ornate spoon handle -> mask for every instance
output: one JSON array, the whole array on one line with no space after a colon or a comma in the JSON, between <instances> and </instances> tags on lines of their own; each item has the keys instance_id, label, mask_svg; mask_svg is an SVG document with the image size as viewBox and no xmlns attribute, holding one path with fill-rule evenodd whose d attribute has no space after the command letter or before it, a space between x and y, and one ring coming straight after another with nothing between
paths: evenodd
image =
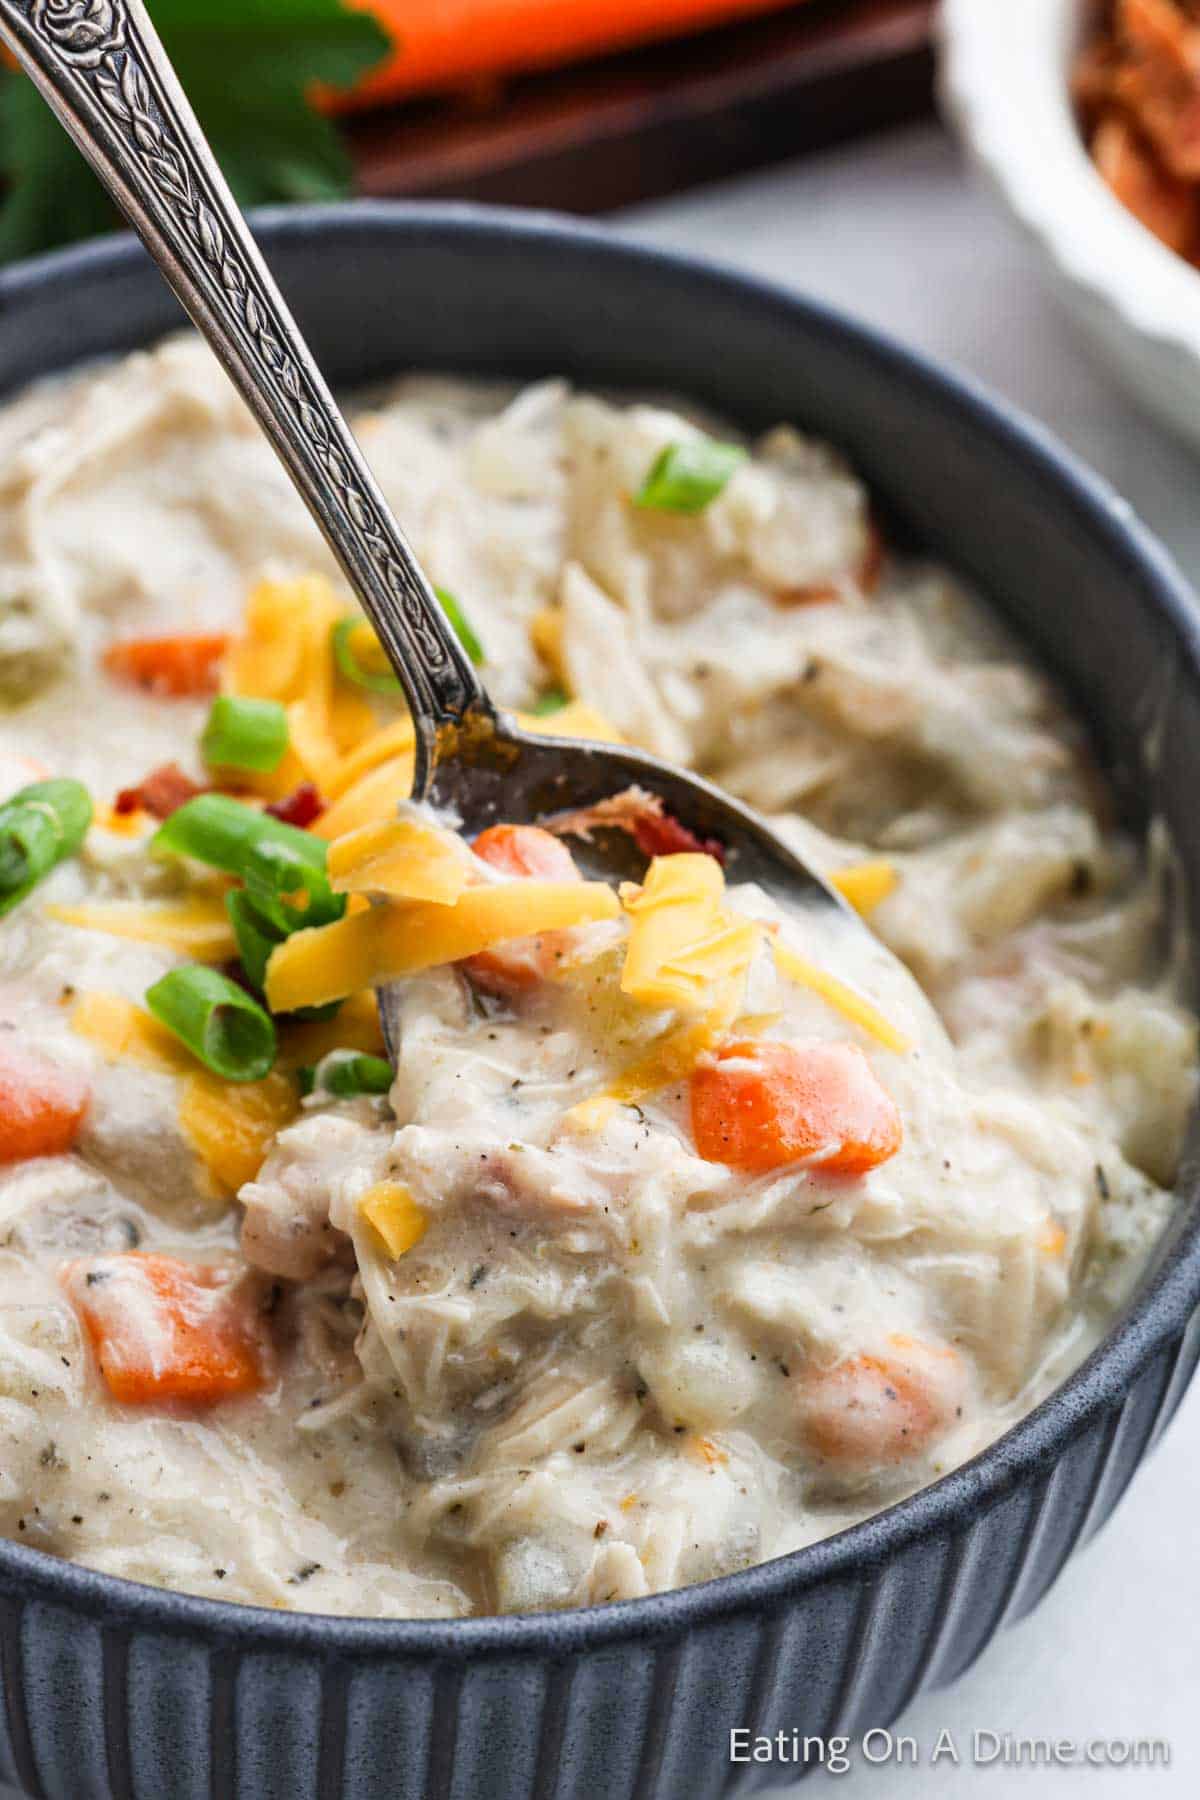
<instances>
[{"instance_id":1,"label":"ornate spoon handle","mask_svg":"<svg viewBox=\"0 0 1200 1800\"><path fill-rule=\"evenodd\" d=\"M138 233L275 447L363 605L404 687L418 735L414 792L424 793L442 741L471 714L490 720L491 703L363 459L226 185L141 0L0 0L0 32Z\"/></svg>"}]
</instances>

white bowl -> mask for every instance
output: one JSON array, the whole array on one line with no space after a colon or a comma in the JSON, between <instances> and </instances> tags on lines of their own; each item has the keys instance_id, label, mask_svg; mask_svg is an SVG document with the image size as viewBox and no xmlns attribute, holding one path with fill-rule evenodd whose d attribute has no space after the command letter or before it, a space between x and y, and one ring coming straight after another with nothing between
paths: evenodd
<instances>
[{"instance_id":1,"label":"white bowl","mask_svg":"<svg viewBox=\"0 0 1200 1800\"><path fill-rule=\"evenodd\" d=\"M1200 272L1165 247L1120 205L1095 171L1080 134L1069 91L1070 68L1091 11L1088 0L944 0L940 20L941 59L940 82L943 103L975 159L1040 252L1064 299L1128 388L1172 428L1200 447Z\"/></svg>"}]
</instances>

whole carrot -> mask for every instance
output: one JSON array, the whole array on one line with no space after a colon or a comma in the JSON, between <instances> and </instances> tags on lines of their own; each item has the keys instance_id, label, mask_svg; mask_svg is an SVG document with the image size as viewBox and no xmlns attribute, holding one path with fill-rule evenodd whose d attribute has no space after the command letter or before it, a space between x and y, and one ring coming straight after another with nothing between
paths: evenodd
<instances>
[{"instance_id":1,"label":"whole carrot","mask_svg":"<svg viewBox=\"0 0 1200 1800\"><path fill-rule=\"evenodd\" d=\"M339 110L427 91L452 89L485 78L519 70L544 67L657 38L700 29L734 17L778 9L797 0L348 0L348 4L372 13L394 38L395 54L350 94L334 101Z\"/></svg>"}]
</instances>

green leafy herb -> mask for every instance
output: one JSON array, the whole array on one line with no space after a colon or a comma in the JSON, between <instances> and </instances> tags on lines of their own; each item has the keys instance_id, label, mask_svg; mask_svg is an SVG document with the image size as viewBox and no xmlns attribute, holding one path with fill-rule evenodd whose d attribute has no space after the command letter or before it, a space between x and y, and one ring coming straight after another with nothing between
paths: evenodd
<instances>
[{"instance_id":1,"label":"green leafy herb","mask_svg":"<svg viewBox=\"0 0 1200 1800\"><path fill-rule=\"evenodd\" d=\"M266 772L274 771L282 760L288 746L288 721L284 705L274 700L220 694L213 702L200 745L205 761L212 766Z\"/></svg>"},{"instance_id":2,"label":"green leafy herb","mask_svg":"<svg viewBox=\"0 0 1200 1800\"><path fill-rule=\"evenodd\" d=\"M276 1054L276 1030L268 1014L234 982L214 969L191 964L171 971L145 991L147 1009L191 1051L208 1070L233 1083L259 1080L271 1070Z\"/></svg>"},{"instance_id":3,"label":"green leafy herb","mask_svg":"<svg viewBox=\"0 0 1200 1800\"><path fill-rule=\"evenodd\" d=\"M746 458L746 451L739 446L703 437L695 437L667 446L656 459L634 501L639 508L688 515L698 514L722 491L732 474Z\"/></svg>"},{"instance_id":4,"label":"green leafy herb","mask_svg":"<svg viewBox=\"0 0 1200 1800\"><path fill-rule=\"evenodd\" d=\"M472 663L479 667L486 660L483 646L455 595L442 587L435 587L434 592L450 623Z\"/></svg>"},{"instance_id":5,"label":"green leafy herb","mask_svg":"<svg viewBox=\"0 0 1200 1800\"><path fill-rule=\"evenodd\" d=\"M353 170L349 154L334 124L313 106L314 91L321 86L344 88L358 81L390 48L390 38L375 19L336 0L152 0L153 20L234 193L242 205L337 198L350 191ZM119 222L100 185L32 85L22 74L0 69L0 164L11 185L0 212L0 259L13 259L116 227Z\"/></svg>"}]
</instances>

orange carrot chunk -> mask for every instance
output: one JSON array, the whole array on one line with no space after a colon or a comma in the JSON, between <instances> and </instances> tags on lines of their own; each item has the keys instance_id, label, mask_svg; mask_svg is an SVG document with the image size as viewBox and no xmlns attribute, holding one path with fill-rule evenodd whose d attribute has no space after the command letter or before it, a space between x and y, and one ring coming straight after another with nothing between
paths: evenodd
<instances>
[{"instance_id":1,"label":"orange carrot chunk","mask_svg":"<svg viewBox=\"0 0 1200 1800\"><path fill-rule=\"evenodd\" d=\"M813 1453L845 1473L860 1473L925 1454L953 1423L962 1409L967 1383L961 1359L951 1348L895 1334L888 1339L885 1353L854 1355L826 1370L802 1371L796 1382L802 1440Z\"/></svg>"},{"instance_id":2,"label":"orange carrot chunk","mask_svg":"<svg viewBox=\"0 0 1200 1800\"><path fill-rule=\"evenodd\" d=\"M61 1282L80 1316L96 1356L99 1370L113 1398L124 1405L177 1402L202 1407L261 1388L267 1378L268 1350L261 1328L260 1281L235 1264L198 1266L168 1256L133 1252L81 1259L64 1266Z\"/></svg>"},{"instance_id":3,"label":"orange carrot chunk","mask_svg":"<svg viewBox=\"0 0 1200 1800\"><path fill-rule=\"evenodd\" d=\"M201 696L217 691L218 665L228 646L228 634L203 633L130 640L113 644L103 654L103 666L113 676L161 696L177 698Z\"/></svg>"},{"instance_id":4,"label":"orange carrot chunk","mask_svg":"<svg viewBox=\"0 0 1200 1800\"><path fill-rule=\"evenodd\" d=\"M725 1044L713 1059L698 1066L691 1079L691 1116L699 1156L750 1173L762 1173L804 1159L819 1160L822 1171L859 1175L886 1161L901 1147L902 1129L897 1108L858 1047L847 1044L793 1045L775 1042L748 1041Z\"/></svg>"},{"instance_id":5,"label":"orange carrot chunk","mask_svg":"<svg viewBox=\"0 0 1200 1800\"><path fill-rule=\"evenodd\" d=\"M0 1042L0 1163L7 1164L36 1157L61 1154L71 1149L89 1105L89 1090L83 1079L61 1070L34 1052Z\"/></svg>"},{"instance_id":6,"label":"orange carrot chunk","mask_svg":"<svg viewBox=\"0 0 1200 1800\"><path fill-rule=\"evenodd\" d=\"M580 880L580 874L571 854L559 838L539 827L502 824L485 829L473 843L474 854L494 869L514 879L531 879L559 882ZM548 932L483 951L466 959L462 965L478 988L501 997L509 997L537 986L548 975L561 949L564 933Z\"/></svg>"}]
</instances>

